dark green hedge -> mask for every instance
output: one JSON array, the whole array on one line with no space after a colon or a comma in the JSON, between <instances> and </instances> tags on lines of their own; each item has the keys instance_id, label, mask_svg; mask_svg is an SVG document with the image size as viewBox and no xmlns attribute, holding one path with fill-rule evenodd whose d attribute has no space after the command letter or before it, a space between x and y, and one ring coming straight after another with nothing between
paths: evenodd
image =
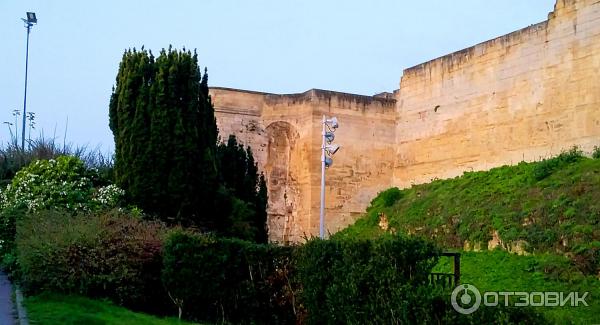
<instances>
[{"instance_id":1,"label":"dark green hedge","mask_svg":"<svg viewBox=\"0 0 600 325\"><path fill-rule=\"evenodd\" d=\"M414 322L419 308L428 308L419 306L423 292L418 288L426 283L428 274L437 262L440 251L431 244L421 240L389 235L373 240L357 240L343 239L323 240L315 239L311 240L299 249L297 257L298 280L303 284L301 299L307 310L307 322L313 324L360 324L372 322Z\"/></svg>"},{"instance_id":2,"label":"dark green hedge","mask_svg":"<svg viewBox=\"0 0 600 325\"><path fill-rule=\"evenodd\" d=\"M395 319L401 321L417 320L412 316L418 308L428 310L429 303L422 303L421 299L428 274L437 261L439 250L427 242L390 235L374 240L325 240L313 239L298 247L282 247L271 245L259 245L232 239L225 239L182 231L174 231L165 243L163 281L173 302L180 307L184 318L195 320L216 322L281 324L306 323L363 323L375 320L382 321Z\"/></svg>"},{"instance_id":3,"label":"dark green hedge","mask_svg":"<svg viewBox=\"0 0 600 325\"><path fill-rule=\"evenodd\" d=\"M225 239L180 230L172 232L165 244L163 277L163 282L173 303L181 308L184 319L218 322L280 324L294 324L297 312L295 308L294 290L295 286L291 277L291 248L271 245L256 244L234 239Z\"/></svg>"}]
</instances>

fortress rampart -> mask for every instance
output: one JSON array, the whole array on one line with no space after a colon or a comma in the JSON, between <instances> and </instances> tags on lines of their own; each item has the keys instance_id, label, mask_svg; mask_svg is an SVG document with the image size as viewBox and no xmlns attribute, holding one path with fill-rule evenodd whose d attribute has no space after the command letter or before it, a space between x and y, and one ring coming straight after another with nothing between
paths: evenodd
<instances>
[{"instance_id":1,"label":"fortress rampart","mask_svg":"<svg viewBox=\"0 0 600 325\"><path fill-rule=\"evenodd\" d=\"M235 134L241 142L252 147L260 169L267 175L269 194L269 230L271 239L280 242L294 242L318 233L320 176L320 123L322 114L338 117L341 125L336 134L341 149L327 173L326 228L332 233L350 224L360 215L377 192L392 186L404 187L438 178L454 177L470 170L483 170L502 165L534 160L556 154L575 144L588 151L600 143L600 0L558 0L548 20L405 70L398 91L372 96L364 96L314 89L298 94L281 95L224 88L210 88L221 135Z\"/></svg>"}]
</instances>

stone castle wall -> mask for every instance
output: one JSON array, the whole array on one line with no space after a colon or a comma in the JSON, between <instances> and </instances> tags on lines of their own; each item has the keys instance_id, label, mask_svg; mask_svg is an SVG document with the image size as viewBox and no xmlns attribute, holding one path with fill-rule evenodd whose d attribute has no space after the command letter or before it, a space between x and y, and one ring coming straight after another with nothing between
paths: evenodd
<instances>
[{"instance_id":1,"label":"stone castle wall","mask_svg":"<svg viewBox=\"0 0 600 325\"><path fill-rule=\"evenodd\" d=\"M267 175L269 194L269 227L271 240L282 242L297 242L305 236L318 234L319 218L321 119L323 114L337 117L340 123L335 142L343 146L327 173L326 200L326 229L332 233L353 222L378 192L391 186L404 187L438 178L454 177L470 170L484 170L500 165L535 160L555 154L576 144L588 151L600 143L600 0L559 0L546 21L405 70L398 91L371 96L363 96L314 89L300 94L281 95L214 87L211 91L221 135L236 134L240 141L252 147L261 171Z\"/></svg>"},{"instance_id":2,"label":"stone castle wall","mask_svg":"<svg viewBox=\"0 0 600 325\"><path fill-rule=\"evenodd\" d=\"M600 4L597 0L559 1L546 21L405 70L398 95L397 153L393 184L402 187L429 181L433 178L445 178L457 176L468 170L485 170L499 165L516 163L523 160L530 161L553 155L576 144L589 151L600 142Z\"/></svg>"},{"instance_id":3,"label":"stone castle wall","mask_svg":"<svg viewBox=\"0 0 600 325\"><path fill-rule=\"evenodd\" d=\"M211 95L214 103L218 126L221 135L235 134L241 143L251 146L261 171L266 174L269 199L268 216L270 239L279 242L296 242L307 236L318 234L319 224L321 162L320 157L322 115L337 116L341 125L336 134L336 142L344 146L335 157L333 166L327 170L326 198L326 229L333 233L353 222L365 210L364 202L368 202L381 190L391 186L393 168L396 114L394 99L354 95L313 89L301 94L280 95L223 88L211 88Z\"/></svg>"}]
</instances>

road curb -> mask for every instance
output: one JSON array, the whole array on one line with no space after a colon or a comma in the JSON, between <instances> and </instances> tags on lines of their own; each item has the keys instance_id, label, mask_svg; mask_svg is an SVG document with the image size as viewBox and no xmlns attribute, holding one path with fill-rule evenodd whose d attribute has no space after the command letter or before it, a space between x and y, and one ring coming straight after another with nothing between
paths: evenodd
<instances>
[{"instance_id":1,"label":"road curb","mask_svg":"<svg viewBox=\"0 0 600 325\"><path fill-rule=\"evenodd\" d=\"M18 315L18 324L21 325L29 325L26 310L23 305L23 296L21 291L19 287L15 285L15 293L16 307Z\"/></svg>"}]
</instances>

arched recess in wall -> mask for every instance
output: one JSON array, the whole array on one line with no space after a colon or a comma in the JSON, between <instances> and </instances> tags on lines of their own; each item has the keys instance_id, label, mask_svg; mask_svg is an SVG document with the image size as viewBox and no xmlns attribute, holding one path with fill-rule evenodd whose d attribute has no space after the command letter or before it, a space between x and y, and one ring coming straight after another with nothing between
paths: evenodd
<instances>
[{"instance_id":1,"label":"arched recess in wall","mask_svg":"<svg viewBox=\"0 0 600 325\"><path fill-rule=\"evenodd\" d=\"M268 221L269 236L270 240L282 243L289 243L294 233L295 220L297 216L298 188L296 184L297 173L293 170L291 162L296 142L299 137L295 127L288 122L278 121L268 125L266 129L268 137L267 158L265 166L265 173L267 177L268 184L267 184L269 200L268 215Z\"/></svg>"}]
</instances>

